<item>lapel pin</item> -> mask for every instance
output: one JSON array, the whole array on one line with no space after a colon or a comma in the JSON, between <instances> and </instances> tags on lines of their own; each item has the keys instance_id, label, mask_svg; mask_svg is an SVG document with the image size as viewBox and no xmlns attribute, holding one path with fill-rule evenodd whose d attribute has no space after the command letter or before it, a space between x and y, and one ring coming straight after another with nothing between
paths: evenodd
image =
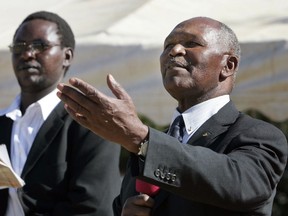
<instances>
[{"instance_id":1,"label":"lapel pin","mask_svg":"<svg viewBox=\"0 0 288 216\"><path fill-rule=\"evenodd\" d=\"M201 135L204 137L205 137L209 135L209 132L206 132Z\"/></svg>"}]
</instances>

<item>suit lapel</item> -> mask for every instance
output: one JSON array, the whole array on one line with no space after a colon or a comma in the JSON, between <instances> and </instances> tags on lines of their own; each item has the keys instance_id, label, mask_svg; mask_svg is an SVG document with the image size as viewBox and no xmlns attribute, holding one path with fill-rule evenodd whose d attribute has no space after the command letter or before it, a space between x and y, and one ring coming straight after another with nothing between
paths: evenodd
<instances>
[{"instance_id":1,"label":"suit lapel","mask_svg":"<svg viewBox=\"0 0 288 216\"><path fill-rule=\"evenodd\" d=\"M13 120L4 116L0 116L0 144L5 144L7 148L7 150L10 156L10 152L11 134L13 124ZM8 198L8 189L3 189L1 190L0 191L0 216L4 216L6 211Z\"/></svg>"},{"instance_id":2,"label":"suit lapel","mask_svg":"<svg viewBox=\"0 0 288 216\"><path fill-rule=\"evenodd\" d=\"M12 128L13 124L13 120L5 116L0 116L0 144L5 144L7 148L7 150L10 156L11 137Z\"/></svg>"},{"instance_id":3,"label":"suit lapel","mask_svg":"<svg viewBox=\"0 0 288 216\"><path fill-rule=\"evenodd\" d=\"M187 143L196 146L201 146L208 147L213 141L217 137L228 130L231 124L233 124L236 120L239 114L239 111L235 108L234 104L230 101L213 116L204 123L195 133L190 139Z\"/></svg>"},{"instance_id":4,"label":"suit lapel","mask_svg":"<svg viewBox=\"0 0 288 216\"><path fill-rule=\"evenodd\" d=\"M63 107L63 103L61 103L57 105L57 106L51 113L45 121L39 130L32 145L22 172L21 177L24 178L27 174L35 165L39 159L43 154L48 147L53 141L56 136L64 124L63 117L67 114L64 108Z\"/></svg>"}]
</instances>

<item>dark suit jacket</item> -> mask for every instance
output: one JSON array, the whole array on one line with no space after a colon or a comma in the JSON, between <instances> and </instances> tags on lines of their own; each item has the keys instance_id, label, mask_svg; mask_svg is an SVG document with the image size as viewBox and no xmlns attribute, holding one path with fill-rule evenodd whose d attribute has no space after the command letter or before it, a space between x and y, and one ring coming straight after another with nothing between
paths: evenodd
<instances>
[{"instance_id":1,"label":"dark suit jacket","mask_svg":"<svg viewBox=\"0 0 288 216\"><path fill-rule=\"evenodd\" d=\"M61 102L51 113L40 129L35 139L30 151L21 176L27 184L17 192L26 215L53 215L60 216L71 215L108 216L113 215L111 206L113 200L120 190L119 158L120 148L118 145L110 143L97 136L77 123L68 115L63 106ZM5 143L10 150L10 145L12 124L12 120L2 116L0 118L0 143ZM7 199L7 190L0 190L0 216L5 212Z\"/></svg>"},{"instance_id":2,"label":"dark suit jacket","mask_svg":"<svg viewBox=\"0 0 288 216\"><path fill-rule=\"evenodd\" d=\"M287 158L287 141L282 132L275 127L262 121L254 119L237 111L232 102L230 102L203 124L192 137L187 144L182 144L172 137L150 128L148 151L144 162L135 155L131 155L130 161L126 175L123 181L120 195L115 199L113 204L115 215L119 216L126 199L137 194L135 190L135 176L139 175L140 178L161 187L159 194L154 197L155 203L152 216L238 216L243 215L248 216L257 215L266 216L270 215L277 185L283 173Z\"/></svg>"}]
</instances>

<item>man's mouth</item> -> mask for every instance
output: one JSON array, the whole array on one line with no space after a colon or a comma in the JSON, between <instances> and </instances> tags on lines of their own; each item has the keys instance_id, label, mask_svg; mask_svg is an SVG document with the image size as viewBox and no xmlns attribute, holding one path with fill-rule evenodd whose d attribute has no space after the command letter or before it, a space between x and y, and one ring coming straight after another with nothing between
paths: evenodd
<instances>
[{"instance_id":1,"label":"man's mouth","mask_svg":"<svg viewBox=\"0 0 288 216\"><path fill-rule=\"evenodd\" d=\"M173 62L169 64L168 63L167 69L176 69L177 68L182 69L186 69L187 71L187 64L183 64L182 62Z\"/></svg>"},{"instance_id":2,"label":"man's mouth","mask_svg":"<svg viewBox=\"0 0 288 216\"><path fill-rule=\"evenodd\" d=\"M18 70L22 71L20 70L29 71L36 71L37 70L38 72L39 69L40 68L34 65L22 65L18 67Z\"/></svg>"},{"instance_id":3,"label":"man's mouth","mask_svg":"<svg viewBox=\"0 0 288 216\"><path fill-rule=\"evenodd\" d=\"M167 66L168 69L175 68L179 68L188 69L188 65L186 61L184 62L178 59L172 58L171 58L168 64L168 68Z\"/></svg>"}]
</instances>

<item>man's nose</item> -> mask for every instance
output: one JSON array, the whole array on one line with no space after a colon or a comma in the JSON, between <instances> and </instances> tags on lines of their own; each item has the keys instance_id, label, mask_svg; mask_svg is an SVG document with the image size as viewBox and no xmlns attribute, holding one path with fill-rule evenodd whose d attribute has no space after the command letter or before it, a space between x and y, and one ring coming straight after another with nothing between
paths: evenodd
<instances>
[{"instance_id":1,"label":"man's nose","mask_svg":"<svg viewBox=\"0 0 288 216\"><path fill-rule=\"evenodd\" d=\"M26 48L26 49L22 51L21 56L24 58L34 58L36 54L36 52L33 47L29 46L27 47Z\"/></svg>"},{"instance_id":2,"label":"man's nose","mask_svg":"<svg viewBox=\"0 0 288 216\"><path fill-rule=\"evenodd\" d=\"M185 55L186 53L185 47L184 46L180 44L176 44L170 51L169 55L172 56Z\"/></svg>"}]
</instances>

